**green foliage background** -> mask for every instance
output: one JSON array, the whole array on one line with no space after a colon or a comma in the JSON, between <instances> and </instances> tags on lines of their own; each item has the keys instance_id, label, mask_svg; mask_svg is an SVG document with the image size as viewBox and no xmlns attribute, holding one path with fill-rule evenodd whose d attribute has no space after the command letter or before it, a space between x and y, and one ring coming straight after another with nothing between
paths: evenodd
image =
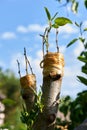
<instances>
[{"instance_id":1,"label":"green foliage background","mask_svg":"<svg viewBox=\"0 0 87 130\"><path fill-rule=\"evenodd\" d=\"M5 116L5 120L3 126L0 127L0 128L5 129L3 128L8 128L10 130L26 130L26 126L23 124L21 122L20 118L21 104L20 102L22 101L20 95L20 85L18 77L17 79L16 77L12 71L8 70L4 71L1 69L0 70L0 93L1 93L6 97L1 101L5 106L5 112L4 110Z\"/></svg>"}]
</instances>

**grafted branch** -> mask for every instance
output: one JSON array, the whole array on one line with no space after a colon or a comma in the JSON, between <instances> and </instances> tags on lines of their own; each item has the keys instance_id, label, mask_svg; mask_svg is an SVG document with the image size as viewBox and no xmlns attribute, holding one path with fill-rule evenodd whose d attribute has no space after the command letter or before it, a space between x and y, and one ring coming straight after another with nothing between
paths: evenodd
<instances>
[{"instance_id":1,"label":"grafted branch","mask_svg":"<svg viewBox=\"0 0 87 130\"><path fill-rule=\"evenodd\" d=\"M42 68L43 66L43 78L42 93L43 93L42 96L42 100L44 105L43 112L44 113L39 113L37 120L34 124L33 129L34 130L54 130L54 127L56 119L58 108L59 98L61 87L62 79L63 75L64 63L64 59L62 54L60 53L50 53L48 52L45 56L43 61L42 61L40 65L41 65Z\"/></svg>"}]
</instances>

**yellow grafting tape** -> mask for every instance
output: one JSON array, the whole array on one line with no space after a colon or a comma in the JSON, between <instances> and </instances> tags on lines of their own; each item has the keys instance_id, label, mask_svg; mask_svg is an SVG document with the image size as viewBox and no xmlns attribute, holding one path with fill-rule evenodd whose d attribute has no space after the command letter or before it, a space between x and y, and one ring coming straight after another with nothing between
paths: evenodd
<instances>
[{"instance_id":1,"label":"yellow grafting tape","mask_svg":"<svg viewBox=\"0 0 87 130\"><path fill-rule=\"evenodd\" d=\"M47 76L51 73L53 72L57 74L61 74L62 77L64 73L64 57L62 53L56 53L58 52L52 53L54 52L49 52L43 57L45 58L41 61L40 66L42 69L43 67L43 76Z\"/></svg>"},{"instance_id":2,"label":"yellow grafting tape","mask_svg":"<svg viewBox=\"0 0 87 130\"><path fill-rule=\"evenodd\" d=\"M36 78L34 74L30 74L26 75L20 78L20 83L22 88L26 89L30 87L32 87L34 90L36 87Z\"/></svg>"}]
</instances>

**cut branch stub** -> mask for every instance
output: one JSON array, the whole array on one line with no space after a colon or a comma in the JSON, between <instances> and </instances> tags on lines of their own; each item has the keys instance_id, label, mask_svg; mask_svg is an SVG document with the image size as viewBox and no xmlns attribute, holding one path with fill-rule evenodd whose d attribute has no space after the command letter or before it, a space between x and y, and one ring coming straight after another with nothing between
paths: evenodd
<instances>
[{"instance_id":1,"label":"cut branch stub","mask_svg":"<svg viewBox=\"0 0 87 130\"><path fill-rule=\"evenodd\" d=\"M35 98L36 84L36 78L34 74L29 74L25 76L20 78L21 90L22 94L22 98L24 99L26 106L28 112L31 110L34 104Z\"/></svg>"}]
</instances>

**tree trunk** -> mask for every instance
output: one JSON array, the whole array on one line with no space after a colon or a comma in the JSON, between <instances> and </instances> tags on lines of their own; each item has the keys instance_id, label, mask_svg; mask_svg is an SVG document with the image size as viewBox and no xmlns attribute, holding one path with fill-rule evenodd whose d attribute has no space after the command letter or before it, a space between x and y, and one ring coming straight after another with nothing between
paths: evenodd
<instances>
[{"instance_id":1,"label":"tree trunk","mask_svg":"<svg viewBox=\"0 0 87 130\"><path fill-rule=\"evenodd\" d=\"M61 87L61 84L63 75L64 59L62 54L58 53L47 53L44 58L43 63L43 77L42 94L42 101L44 105L43 112L41 113L39 113L38 117L33 126L33 130L54 130L55 124L58 108L59 99Z\"/></svg>"},{"instance_id":2,"label":"tree trunk","mask_svg":"<svg viewBox=\"0 0 87 130\"><path fill-rule=\"evenodd\" d=\"M58 103L60 92L62 78L56 77L55 79L51 77L47 76L49 77L44 77L43 80L43 84L42 91L43 93L42 98L44 106L44 108L43 113L39 113L38 117L34 125L33 130L54 130L54 126L56 118L58 107Z\"/></svg>"},{"instance_id":3,"label":"tree trunk","mask_svg":"<svg viewBox=\"0 0 87 130\"><path fill-rule=\"evenodd\" d=\"M33 130L54 130L55 126L55 124L58 108L59 99L61 87L62 80L64 68L64 58L62 54L57 52L57 53L48 52L44 57L44 58L40 65L43 69L43 80L42 91L42 95L41 99L44 106L43 109L43 111L38 113L38 115L32 127ZM25 76L21 78L20 77L20 81L22 89L22 96L25 102L28 113L32 110L35 102L35 95L34 91L36 90L36 78L34 74L30 74ZM43 62L43 67L42 65ZM28 126L27 127L28 129Z\"/></svg>"}]
</instances>

